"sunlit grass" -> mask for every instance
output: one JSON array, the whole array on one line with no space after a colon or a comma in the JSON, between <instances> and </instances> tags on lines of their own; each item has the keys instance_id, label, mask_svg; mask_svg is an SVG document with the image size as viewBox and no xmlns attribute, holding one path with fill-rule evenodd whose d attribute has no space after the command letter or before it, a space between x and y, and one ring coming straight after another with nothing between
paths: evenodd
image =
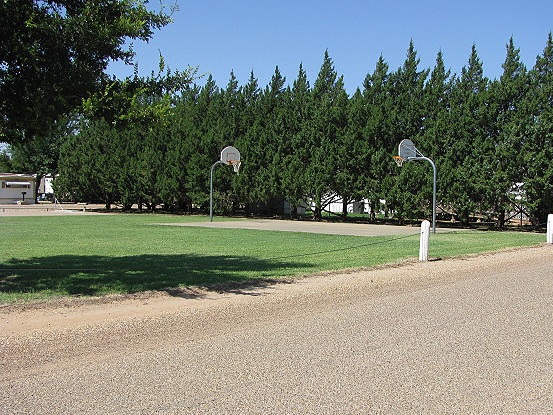
<instances>
[{"instance_id":1,"label":"sunlit grass","mask_svg":"<svg viewBox=\"0 0 553 415\"><path fill-rule=\"evenodd\" d=\"M39 217L0 217L1 244L0 249L0 303L72 295L99 295L169 289L188 286L220 287L233 282L249 281L253 283L325 271L350 268L371 267L418 257L419 238L417 234L406 236L366 237L236 229L225 229L179 226L158 226L160 222L184 224L193 221L207 221L207 217L142 214L120 215ZM430 257L447 257L477 253L513 247L533 245L543 242L545 236L532 233L460 231L431 235Z\"/></svg>"}]
</instances>

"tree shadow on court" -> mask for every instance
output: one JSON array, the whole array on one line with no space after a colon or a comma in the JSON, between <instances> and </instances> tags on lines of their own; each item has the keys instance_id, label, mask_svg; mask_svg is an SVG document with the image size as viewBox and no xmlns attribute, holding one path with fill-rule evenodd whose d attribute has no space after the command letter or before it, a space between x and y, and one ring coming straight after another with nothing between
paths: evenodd
<instances>
[{"instance_id":1,"label":"tree shadow on court","mask_svg":"<svg viewBox=\"0 0 553 415\"><path fill-rule=\"evenodd\" d=\"M241 292L247 288L263 286L284 281L273 276L278 268L279 274L296 269L309 269L311 265L307 263L267 260L244 256L201 256L181 254L177 255L142 255L122 257L64 255L25 259L12 259L0 264L0 293L34 293L47 292L74 295L102 295L110 292L125 293L135 293L147 291L165 291L171 295L185 297L196 296L182 287L197 286L211 291L228 292Z\"/></svg>"}]
</instances>

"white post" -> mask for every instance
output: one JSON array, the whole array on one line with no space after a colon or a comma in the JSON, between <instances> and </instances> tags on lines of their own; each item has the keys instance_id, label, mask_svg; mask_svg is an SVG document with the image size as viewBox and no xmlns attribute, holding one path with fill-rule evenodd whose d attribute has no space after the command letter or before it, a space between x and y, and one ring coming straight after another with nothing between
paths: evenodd
<instances>
[{"instance_id":1,"label":"white post","mask_svg":"<svg viewBox=\"0 0 553 415\"><path fill-rule=\"evenodd\" d=\"M430 234L430 223L428 220L424 220L421 224L420 244L419 257L419 261L428 261L429 240Z\"/></svg>"},{"instance_id":2,"label":"white post","mask_svg":"<svg viewBox=\"0 0 553 415\"><path fill-rule=\"evenodd\" d=\"M551 214L547 215L547 243L549 244L553 244L553 213L549 213Z\"/></svg>"}]
</instances>

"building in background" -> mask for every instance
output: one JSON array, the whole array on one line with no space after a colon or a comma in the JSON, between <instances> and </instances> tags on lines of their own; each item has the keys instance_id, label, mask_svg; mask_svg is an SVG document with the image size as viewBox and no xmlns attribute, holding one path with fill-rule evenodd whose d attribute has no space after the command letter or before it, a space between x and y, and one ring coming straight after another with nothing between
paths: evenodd
<instances>
[{"instance_id":1,"label":"building in background","mask_svg":"<svg viewBox=\"0 0 553 415\"><path fill-rule=\"evenodd\" d=\"M0 204L35 204L35 195L36 179L33 175L9 173L0 173Z\"/></svg>"},{"instance_id":2,"label":"building in background","mask_svg":"<svg viewBox=\"0 0 553 415\"><path fill-rule=\"evenodd\" d=\"M52 184L54 179L54 175L48 174L41 179L38 189L38 201L54 201L54 192Z\"/></svg>"}]
</instances>

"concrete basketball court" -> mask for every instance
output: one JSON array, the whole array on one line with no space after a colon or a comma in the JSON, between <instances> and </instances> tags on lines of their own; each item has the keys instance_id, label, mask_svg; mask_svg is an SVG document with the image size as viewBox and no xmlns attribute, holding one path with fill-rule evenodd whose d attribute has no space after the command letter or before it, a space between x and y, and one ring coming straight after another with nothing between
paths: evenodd
<instances>
[{"instance_id":1,"label":"concrete basketball court","mask_svg":"<svg viewBox=\"0 0 553 415\"><path fill-rule=\"evenodd\" d=\"M105 205L95 204L82 204L74 203L72 204L65 204L61 205L47 204L18 205L10 204L0 204L0 217L5 216L42 216L84 214L90 215L93 214L99 214L97 210L102 209Z\"/></svg>"},{"instance_id":2,"label":"concrete basketball court","mask_svg":"<svg viewBox=\"0 0 553 415\"><path fill-rule=\"evenodd\" d=\"M332 234L337 235L370 236L414 235L420 233L420 226L379 225L363 223L350 223L318 222L306 220L253 219L245 219L227 220L215 217L213 222L158 223L159 225L172 226L182 226L216 228L262 230L275 231ZM74 215L95 215L102 214L103 205L66 204L58 206L36 204L38 205L0 205L0 216L29 216ZM453 231L449 228L437 228L436 232L442 233Z\"/></svg>"},{"instance_id":3,"label":"concrete basketball court","mask_svg":"<svg viewBox=\"0 0 553 415\"><path fill-rule=\"evenodd\" d=\"M216 219L212 222L185 223L179 224L166 224L164 225L183 226L191 226L213 228L242 229L264 230L294 232L319 233L341 235L364 236L386 236L420 234L420 226L407 226L379 225L359 223L340 223L305 221L284 220L270 219L249 219L226 221ZM445 228L443 229L437 228L436 231L441 233L451 231L451 229Z\"/></svg>"}]
</instances>

